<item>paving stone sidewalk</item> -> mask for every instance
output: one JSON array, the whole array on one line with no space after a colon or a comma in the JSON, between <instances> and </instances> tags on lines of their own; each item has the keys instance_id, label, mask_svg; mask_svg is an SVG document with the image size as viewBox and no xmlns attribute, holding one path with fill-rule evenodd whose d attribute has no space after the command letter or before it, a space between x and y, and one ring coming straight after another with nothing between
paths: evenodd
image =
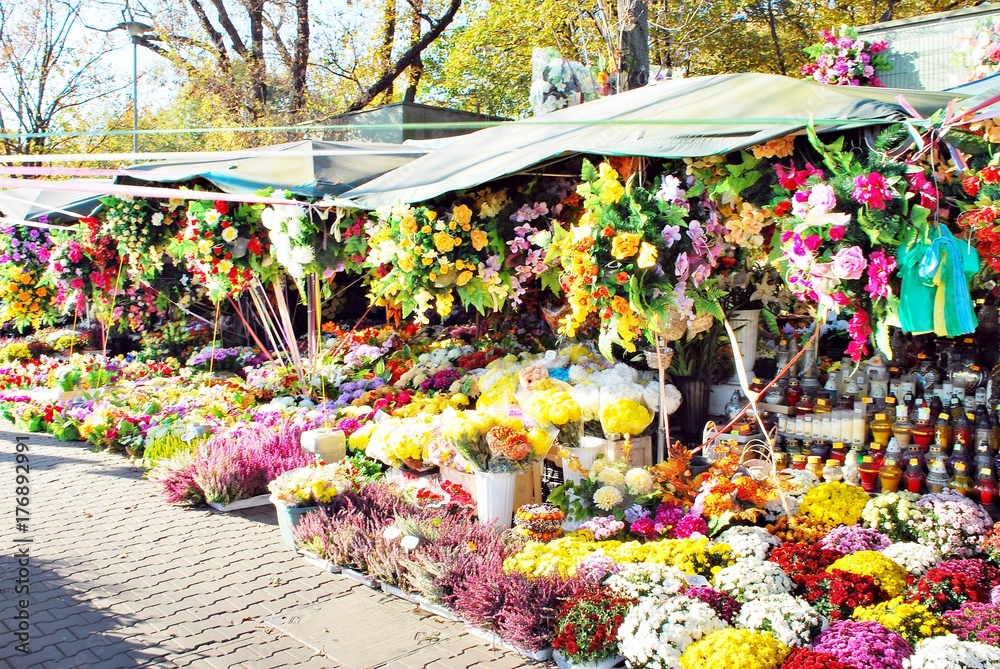
<instances>
[{"instance_id":1,"label":"paving stone sidewalk","mask_svg":"<svg viewBox=\"0 0 1000 669\"><path fill-rule=\"evenodd\" d=\"M166 505L153 485L121 455L91 452L81 443L63 443L38 435L21 435L30 447L30 516L26 533L16 529L15 439L20 433L0 427L0 483L2 555L0 559L0 667L39 669L161 667L276 669L344 666L264 622L310 604L336 601L337 606L367 610L377 601L381 617L399 631L414 627L414 620L440 628L442 641L428 645L416 637L412 653L377 666L392 669L443 669L541 667L514 654L494 649L463 631L461 625L424 613L411 604L314 568L282 545L273 508L263 507L224 514ZM26 597L14 592L18 576L17 547L30 547L30 655L16 651L17 601ZM367 621L358 620L333 634L364 639ZM381 640L365 639L375 650Z\"/></svg>"}]
</instances>

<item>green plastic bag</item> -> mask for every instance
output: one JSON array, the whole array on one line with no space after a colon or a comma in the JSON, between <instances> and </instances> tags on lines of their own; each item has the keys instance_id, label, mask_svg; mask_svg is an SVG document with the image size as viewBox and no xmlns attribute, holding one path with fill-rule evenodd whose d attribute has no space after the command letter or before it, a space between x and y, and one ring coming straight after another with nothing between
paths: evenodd
<instances>
[{"instance_id":1,"label":"green plastic bag","mask_svg":"<svg viewBox=\"0 0 1000 669\"><path fill-rule=\"evenodd\" d=\"M908 248L900 246L896 253L902 279L899 314L903 330L917 334L933 332L939 336L952 337L972 333L978 325L969 291L969 280L978 272L980 264L978 253L973 247L955 238L945 225L934 225L926 238L918 241Z\"/></svg>"}]
</instances>

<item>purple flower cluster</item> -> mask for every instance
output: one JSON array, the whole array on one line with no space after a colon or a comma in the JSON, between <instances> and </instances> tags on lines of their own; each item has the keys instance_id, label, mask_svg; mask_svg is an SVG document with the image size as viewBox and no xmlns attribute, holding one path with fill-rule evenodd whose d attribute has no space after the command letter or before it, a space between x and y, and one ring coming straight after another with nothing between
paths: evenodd
<instances>
[{"instance_id":1,"label":"purple flower cluster","mask_svg":"<svg viewBox=\"0 0 1000 669\"><path fill-rule=\"evenodd\" d=\"M430 377L420 383L419 389L425 392L446 390L456 381L462 378L462 372L454 368L446 368L435 373Z\"/></svg>"},{"instance_id":2,"label":"purple flower cluster","mask_svg":"<svg viewBox=\"0 0 1000 669\"><path fill-rule=\"evenodd\" d=\"M993 646L1000 646L1000 605L993 603L970 602L963 603L957 610L948 611L943 614L944 621L955 635L962 640L989 644Z\"/></svg>"},{"instance_id":3,"label":"purple flower cluster","mask_svg":"<svg viewBox=\"0 0 1000 669\"><path fill-rule=\"evenodd\" d=\"M609 575L616 573L621 570L621 565L605 555L594 553L585 558L577 567L577 576L586 581L595 584L599 584Z\"/></svg>"},{"instance_id":4,"label":"purple flower cluster","mask_svg":"<svg viewBox=\"0 0 1000 669\"><path fill-rule=\"evenodd\" d=\"M813 646L813 650L831 654L839 661L860 669L902 669L903 663L912 653L912 647L904 638L880 624L872 621L855 621L848 620L834 622L831 626L820 634Z\"/></svg>"},{"instance_id":5,"label":"purple flower cluster","mask_svg":"<svg viewBox=\"0 0 1000 669\"><path fill-rule=\"evenodd\" d=\"M694 587L686 590L683 594L700 600L709 605L716 613L721 618L730 625L740 612L741 608L741 604L735 599L727 593L710 587Z\"/></svg>"},{"instance_id":6,"label":"purple flower cluster","mask_svg":"<svg viewBox=\"0 0 1000 669\"><path fill-rule=\"evenodd\" d=\"M346 366L358 368L365 367L381 357L384 352L382 348L366 344L360 344L351 349L344 357L343 361Z\"/></svg>"},{"instance_id":7,"label":"purple flower cluster","mask_svg":"<svg viewBox=\"0 0 1000 669\"><path fill-rule=\"evenodd\" d=\"M238 367L240 351L235 348L220 348L207 347L190 357L186 365L197 369L206 370L211 366L213 370L222 371L234 370Z\"/></svg>"},{"instance_id":8,"label":"purple flower cluster","mask_svg":"<svg viewBox=\"0 0 1000 669\"><path fill-rule=\"evenodd\" d=\"M820 545L824 548L846 554L862 551L881 551L892 543L888 537L877 530L866 528L856 525L838 527L832 531L820 541Z\"/></svg>"},{"instance_id":9,"label":"purple flower cluster","mask_svg":"<svg viewBox=\"0 0 1000 669\"><path fill-rule=\"evenodd\" d=\"M13 226L0 226L0 264L14 263L26 266L30 269L43 268L48 262L51 254L52 240L48 233L35 228L21 228Z\"/></svg>"},{"instance_id":10,"label":"purple flower cluster","mask_svg":"<svg viewBox=\"0 0 1000 669\"><path fill-rule=\"evenodd\" d=\"M341 408L349 405L354 401L358 399L367 391L376 389L385 385L385 380L377 376L369 379L362 379L346 382L340 385L338 389L338 397L333 404L333 408Z\"/></svg>"}]
</instances>

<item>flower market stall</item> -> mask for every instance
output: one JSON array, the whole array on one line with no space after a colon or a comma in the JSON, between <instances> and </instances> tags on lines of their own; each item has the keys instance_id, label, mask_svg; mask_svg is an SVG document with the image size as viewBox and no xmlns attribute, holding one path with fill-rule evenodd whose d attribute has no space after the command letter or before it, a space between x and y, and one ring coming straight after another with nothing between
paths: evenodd
<instances>
[{"instance_id":1,"label":"flower market stall","mask_svg":"<svg viewBox=\"0 0 1000 669\"><path fill-rule=\"evenodd\" d=\"M143 466L166 502L230 510L250 504L274 504L284 542L316 564L461 621L483 637L566 667L612 666L623 659L630 668L986 667L1000 664L1000 539L997 470L1000 459L1000 374L996 346L1000 160L993 121L940 95L838 90L761 75L692 80L634 92L473 134L354 190L354 202L310 201L283 190L247 195L173 189L109 192L101 211L73 226L0 229L0 290L8 336L0 348L0 414L18 428L121 453ZM766 80L786 98L732 123L678 121L721 91L744 97ZM737 389L723 416L708 416L707 392L733 378ZM133 333L125 356L87 351L110 330ZM364 286L366 302L343 319L343 284ZM573 125L582 118L623 121L620 125Z\"/></svg>"}]
</instances>

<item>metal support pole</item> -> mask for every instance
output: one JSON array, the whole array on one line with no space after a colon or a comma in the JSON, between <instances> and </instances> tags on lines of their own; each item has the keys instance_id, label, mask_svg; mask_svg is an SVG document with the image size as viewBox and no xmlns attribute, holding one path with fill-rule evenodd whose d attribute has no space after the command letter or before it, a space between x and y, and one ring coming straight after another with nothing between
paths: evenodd
<instances>
[{"instance_id":1,"label":"metal support pole","mask_svg":"<svg viewBox=\"0 0 1000 669\"><path fill-rule=\"evenodd\" d=\"M133 108L133 153L138 153L138 112L137 89L137 50L138 36L131 36L133 48L133 77L132 86Z\"/></svg>"}]
</instances>

